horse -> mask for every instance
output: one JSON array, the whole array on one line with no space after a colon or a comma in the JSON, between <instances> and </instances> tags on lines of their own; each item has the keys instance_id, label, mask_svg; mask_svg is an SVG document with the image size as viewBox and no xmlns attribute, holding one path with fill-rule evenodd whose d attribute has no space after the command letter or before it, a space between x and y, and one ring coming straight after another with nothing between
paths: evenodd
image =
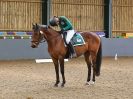
<instances>
[{"instance_id":1,"label":"horse","mask_svg":"<svg viewBox=\"0 0 133 99\"><path fill-rule=\"evenodd\" d=\"M57 31L50 26L48 25L32 24L34 26L32 27L33 31L31 45L32 48L37 48L40 42L42 42L42 40L45 40L47 42L48 46L48 51L53 61L55 68L56 77L56 81L54 85L56 87L58 87L59 82L60 84L59 72L61 72L62 78L61 88L62 86L63 88L66 82L64 72L64 60L67 53L68 49L65 45L64 43L64 39L63 39L61 34L60 31ZM88 75L86 85L94 84L95 82L95 76L99 76L100 75L100 71L102 59L102 46L101 39L96 33L92 32L82 32L81 34L85 41L85 43L84 45L76 46L74 47L76 52L77 56L78 57L82 55L84 55L85 60L88 68ZM91 69L93 70L92 79L91 78Z\"/></svg>"}]
</instances>

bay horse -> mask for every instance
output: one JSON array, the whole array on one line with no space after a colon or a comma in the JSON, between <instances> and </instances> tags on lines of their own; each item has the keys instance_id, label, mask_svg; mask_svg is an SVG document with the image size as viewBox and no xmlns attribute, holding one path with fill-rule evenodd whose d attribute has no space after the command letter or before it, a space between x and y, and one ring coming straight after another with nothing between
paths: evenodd
<instances>
[{"instance_id":1,"label":"bay horse","mask_svg":"<svg viewBox=\"0 0 133 99\"><path fill-rule=\"evenodd\" d=\"M65 87L64 86L66 82L64 72L64 62L65 56L67 52L68 48L64 46L64 41L59 31L54 30L51 26L43 25L33 24L33 28L32 26L33 31L31 45L32 48L37 48L40 42L42 42L43 39L45 39L48 45L48 51L53 61L55 67L56 77L56 81L54 85L54 86L58 87L59 82L60 84L59 72L59 68L62 75L62 80L61 87ZM100 71L102 58L102 51L101 40L99 36L95 33L91 32L82 32L81 34L85 41L85 45L75 46L75 49L77 56L78 57L82 55L84 55L85 60L88 68L88 74L87 81L86 85L90 85L90 82L93 82L94 85L95 80L95 76L99 76L100 75ZM92 71L93 69L92 80L91 77L91 68L93 68Z\"/></svg>"}]
</instances>

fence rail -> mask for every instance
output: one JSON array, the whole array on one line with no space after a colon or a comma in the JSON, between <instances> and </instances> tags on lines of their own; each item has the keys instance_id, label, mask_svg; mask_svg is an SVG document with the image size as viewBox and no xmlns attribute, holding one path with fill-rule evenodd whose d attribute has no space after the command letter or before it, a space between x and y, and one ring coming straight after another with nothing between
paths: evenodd
<instances>
[{"instance_id":1,"label":"fence rail","mask_svg":"<svg viewBox=\"0 0 133 99\"><path fill-rule=\"evenodd\" d=\"M13 30L18 31L29 31L33 28L30 27L32 27L32 23L36 23L34 22L40 23L42 19L41 17L42 15L41 16L42 1L40 0L29 0L31 1L27 0L0 0L0 31L5 31L9 30L11 31Z\"/></svg>"},{"instance_id":2,"label":"fence rail","mask_svg":"<svg viewBox=\"0 0 133 99\"><path fill-rule=\"evenodd\" d=\"M68 17L71 21L75 29L79 31L104 31L104 25L103 27L104 23L103 25L104 19L104 7L103 0L52 0L52 2L51 17L56 15L57 16L63 16L61 15Z\"/></svg>"},{"instance_id":3,"label":"fence rail","mask_svg":"<svg viewBox=\"0 0 133 99\"><path fill-rule=\"evenodd\" d=\"M113 0L112 5L112 27L113 37L121 36L123 34L121 33L126 33L130 32L133 33L133 19L132 21L133 13L133 0Z\"/></svg>"},{"instance_id":4,"label":"fence rail","mask_svg":"<svg viewBox=\"0 0 133 99\"><path fill-rule=\"evenodd\" d=\"M104 0L52 0L52 12L51 16L57 15L58 16L62 15L66 16L71 20L73 24L75 29L81 31L104 31L104 7L108 5L106 5L104 4ZM114 37L121 36L122 33L131 32L133 33L133 22L132 18L133 14L133 0L112 0L112 36Z\"/></svg>"},{"instance_id":5,"label":"fence rail","mask_svg":"<svg viewBox=\"0 0 133 99\"><path fill-rule=\"evenodd\" d=\"M104 0L51 0L51 17L56 15L57 16L62 16L62 15L67 17L71 20L73 25L76 30L81 31L104 31L104 20L105 22L104 13L104 9L106 5L104 4ZM32 27L32 23L41 23L42 21L42 4L43 0L0 0L0 31L31 31ZM119 36L123 33L132 32L133 34L133 19L132 21L133 13L133 0L112 0L112 36L114 37Z\"/></svg>"}]
</instances>

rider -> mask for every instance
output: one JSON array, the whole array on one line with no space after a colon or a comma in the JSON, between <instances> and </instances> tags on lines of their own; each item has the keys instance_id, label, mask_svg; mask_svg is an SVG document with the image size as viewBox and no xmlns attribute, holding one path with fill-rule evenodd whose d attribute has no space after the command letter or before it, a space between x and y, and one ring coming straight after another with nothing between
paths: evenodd
<instances>
[{"instance_id":1,"label":"rider","mask_svg":"<svg viewBox=\"0 0 133 99\"><path fill-rule=\"evenodd\" d=\"M70 57L76 57L76 53L74 48L71 42L71 40L73 36L75 33L73 27L71 23L68 19L69 18L67 18L64 16L57 16L59 17L55 16L54 17L50 19L50 25L53 26L59 26L61 30L61 34L62 32L64 37L66 34L66 38L65 41L67 44L67 45L69 48L71 52L71 54L72 56Z\"/></svg>"}]
</instances>

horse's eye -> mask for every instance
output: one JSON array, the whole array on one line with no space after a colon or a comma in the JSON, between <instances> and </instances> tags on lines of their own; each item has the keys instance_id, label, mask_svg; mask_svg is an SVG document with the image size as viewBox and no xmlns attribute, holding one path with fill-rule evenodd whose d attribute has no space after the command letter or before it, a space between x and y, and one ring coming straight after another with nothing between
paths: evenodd
<instances>
[{"instance_id":1,"label":"horse's eye","mask_svg":"<svg viewBox=\"0 0 133 99\"><path fill-rule=\"evenodd\" d=\"M46 29L48 29L48 26L46 26Z\"/></svg>"}]
</instances>

